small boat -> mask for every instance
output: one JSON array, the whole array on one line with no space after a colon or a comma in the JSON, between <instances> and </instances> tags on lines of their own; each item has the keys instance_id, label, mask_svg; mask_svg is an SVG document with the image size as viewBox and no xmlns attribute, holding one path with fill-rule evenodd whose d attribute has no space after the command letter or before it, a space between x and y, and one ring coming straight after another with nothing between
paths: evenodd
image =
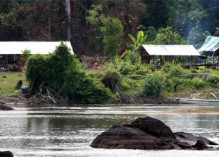
<instances>
[{"instance_id":1,"label":"small boat","mask_svg":"<svg viewBox=\"0 0 219 157\"><path fill-rule=\"evenodd\" d=\"M187 103L191 104L200 103L219 103L219 100L213 99L196 99L182 98L176 98L176 101L180 103Z\"/></svg>"}]
</instances>

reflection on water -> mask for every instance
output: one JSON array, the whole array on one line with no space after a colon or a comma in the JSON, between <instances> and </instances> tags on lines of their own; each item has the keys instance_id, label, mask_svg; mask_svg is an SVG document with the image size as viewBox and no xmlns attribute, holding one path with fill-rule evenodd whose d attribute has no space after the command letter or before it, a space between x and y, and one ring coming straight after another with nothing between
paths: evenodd
<instances>
[{"instance_id":1,"label":"reflection on water","mask_svg":"<svg viewBox=\"0 0 219 157\"><path fill-rule=\"evenodd\" d=\"M46 107L42 108L27 108L17 107L14 111L4 112L0 112L0 139L1 143L0 147L0 151L5 150L10 150L14 153L16 157L37 157L41 156L52 157L94 157L92 156L100 157L125 156L140 157L145 156L162 157L173 156L178 157L197 156L202 157L206 156L211 157L219 155L219 151L156 151L128 150L117 150L95 149L89 147L89 145L96 136L111 126L124 120L131 121L139 117L150 116L157 118L163 121L175 131L183 131L192 133L206 137L219 143L219 114L198 113L190 113L176 114L175 111L182 110L188 110L219 111L219 104L213 105L191 105L169 106L123 106L117 107L113 106L103 107L56 107L50 108Z\"/></svg>"}]
</instances>

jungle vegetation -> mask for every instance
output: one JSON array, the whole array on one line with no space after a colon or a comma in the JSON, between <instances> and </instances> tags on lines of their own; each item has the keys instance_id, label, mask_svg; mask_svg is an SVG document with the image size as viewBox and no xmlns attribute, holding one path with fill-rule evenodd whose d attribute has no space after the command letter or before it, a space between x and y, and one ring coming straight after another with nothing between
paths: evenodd
<instances>
[{"instance_id":1,"label":"jungle vegetation","mask_svg":"<svg viewBox=\"0 0 219 157\"><path fill-rule=\"evenodd\" d=\"M144 31L148 36L147 41L153 40L162 28L172 27L173 31L178 33L183 39L197 47L203 42L206 34L213 34L218 26L219 24L219 1L217 0L162 0L70 0L71 10L71 19L70 23L71 29L71 42L74 48L75 53L79 56L83 55L83 54L92 56L97 54L101 55L122 54L127 48L127 43L130 43L129 34L134 35L139 31ZM68 18L65 9L65 0L60 0L1 0L0 7L0 41L7 41L57 41L61 40L63 41L67 39L67 32Z\"/></svg>"},{"instance_id":2,"label":"jungle vegetation","mask_svg":"<svg viewBox=\"0 0 219 157\"><path fill-rule=\"evenodd\" d=\"M163 96L168 97L173 94L177 95L181 92L190 91L190 93L194 93L202 91L209 93L219 94L218 88L219 74L217 71L203 68L199 69L186 69L181 66L181 62L188 62L188 58L175 58L171 63L167 63L162 67L158 68L155 64L151 64L151 61L144 62L140 54L140 48L143 43L154 44L193 44L197 49L203 42L207 34L213 34L219 23L219 0L178 0L103 0L71 0L71 18L69 22L65 9L65 0L2 0L0 4L0 41L49 41L54 40L65 41L67 38L67 28L70 24L71 30L71 41L75 55L70 54L67 47L62 42L53 54L47 56L35 55L28 56L28 60L26 70L26 78L31 87L34 83L35 92L46 92L47 89L54 90L62 97L76 103L100 103L109 101L114 99L118 99L123 95L137 95L145 97L158 97ZM90 66L86 63L92 63L97 60L99 64L98 69L93 70L89 70ZM201 74L200 77L183 78L178 76L188 74ZM156 60L162 60L162 58L157 57ZM82 56L86 55L85 60ZM206 77L202 74L208 74ZM80 58L81 63L77 60Z\"/></svg>"}]
</instances>

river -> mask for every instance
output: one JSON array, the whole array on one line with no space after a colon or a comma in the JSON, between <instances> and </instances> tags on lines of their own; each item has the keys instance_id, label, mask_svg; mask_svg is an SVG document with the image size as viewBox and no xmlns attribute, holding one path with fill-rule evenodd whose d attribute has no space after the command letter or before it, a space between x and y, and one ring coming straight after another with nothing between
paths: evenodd
<instances>
[{"instance_id":1,"label":"river","mask_svg":"<svg viewBox=\"0 0 219 157\"><path fill-rule=\"evenodd\" d=\"M115 106L109 105L98 106L66 107L23 107L14 106L14 111L0 111L0 151L11 150L16 157L141 157L145 156L150 157L215 157L219 156L219 151L199 151L177 150L155 151L133 150L127 150L121 149L117 150L97 149L92 148L89 146L93 139L99 134L113 125L122 121L131 121L139 117L149 116L160 119L170 127L174 132L181 131L192 133L203 136L219 143L219 104L205 104L201 105L181 105L175 106L167 105L163 106L143 105Z\"/></svg>"}]
</instances>

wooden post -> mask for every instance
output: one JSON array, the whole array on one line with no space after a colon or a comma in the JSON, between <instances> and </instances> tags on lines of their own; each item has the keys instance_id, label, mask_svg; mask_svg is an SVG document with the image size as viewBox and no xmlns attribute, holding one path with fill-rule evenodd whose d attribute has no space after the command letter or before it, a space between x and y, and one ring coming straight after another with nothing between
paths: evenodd
<instances>
[{"instance_id":1,"label":"wooden post","mask_svg":"<svg viewBox=\"0 0 219 157\"><path fill-rule=\"evenodd\" d=\"M213 70L215 67L214 54L213 52L213 68L212 66Z\"/></svg>"},{"instance_id":2,"label":"wooden post","mask_svg":"<svg viewBox=\"0 0 219 157\"><path fill-rule=\"evenodd\" d=\"M192 67L192 57L191 55L190 62L191 60L190 67L191 69Z\"/></svg>"},{"instance_id":3,"label":"wooden post","mask_svg":"<svg viewBox=\"0 0 219 157\"><path fill-rule=\"evenodd\" d=\"M8 59L8 55L6 53L6 59L7 67L7 71L9 71L9 64Z\"/></svg>"},{"instance_id":4,"label":"wooden post","mask_svg":"<svg viewBox=\"0 0 219 157\"><path fill-rule=\"evenodd\" d=\"M205 70L207 66L207 64L206 66L207 62L207 57L205 60Z\"/></svg>"}]
</instances>

